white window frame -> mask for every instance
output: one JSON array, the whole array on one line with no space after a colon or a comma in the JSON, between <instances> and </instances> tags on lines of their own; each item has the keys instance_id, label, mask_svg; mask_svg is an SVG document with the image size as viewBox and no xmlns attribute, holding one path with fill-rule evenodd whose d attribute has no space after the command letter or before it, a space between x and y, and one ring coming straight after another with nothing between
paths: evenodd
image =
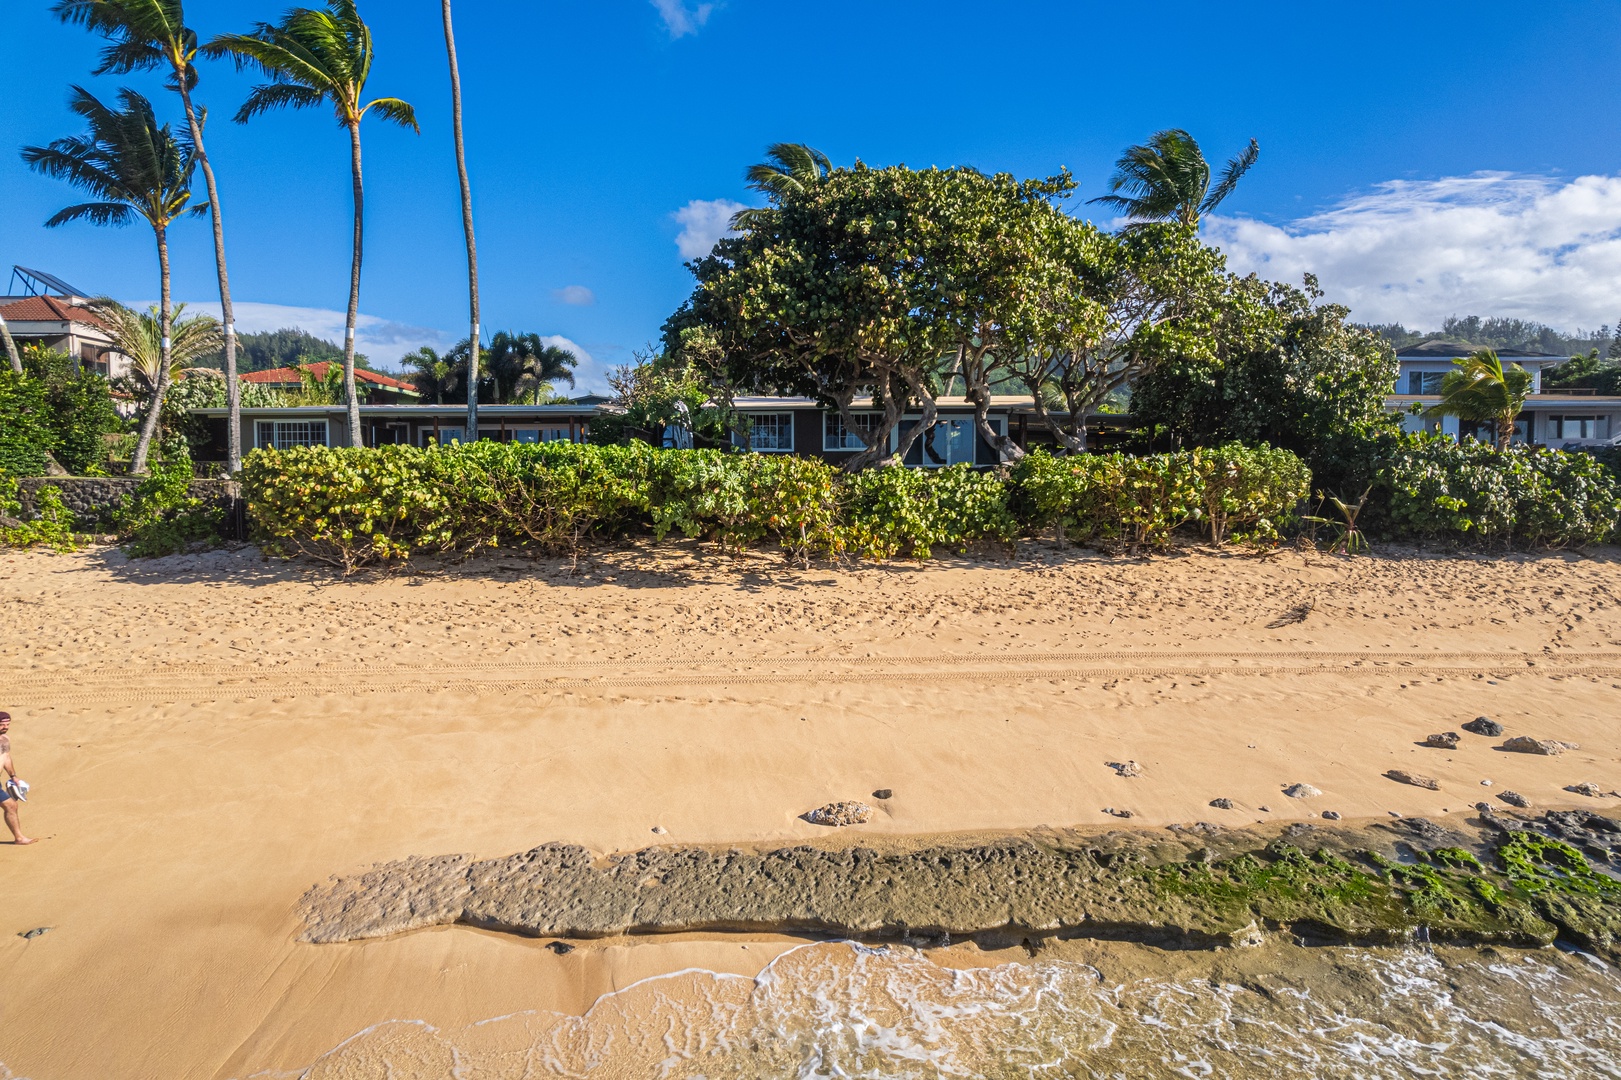
<instances>
[{"instance_id":1,"label":"white window frame","mask_svg":"<svg viewBox=\"0 0 1621 1080\"><path fill-rule=\"evenodd\" d=\"M794 414L790 412L771 412L767 413L744 413L750 425L747 435L747 447L751 452L770 453L793 453L795 448L795 427ZM785 427L787 437L787 445L777 445L765 446L757 445L756 439L760 421L768 419L776 421L776 434L780 436Z\"/></svg>"},{"instance_id":2,"label":"white window frame","mask_svg":"<svg viewBox=\"0 0 1621 1080\"><path fill-rule=\"evenodd\" d=\"M330 445L330 424L325 420L257 420L254 426L254 447L283 450L295 447ZM294 441L292 428L306 428L302 435L307 437ZM265 441L266 429L269 429L269 442ZM315 431L319 427L319 437Z\"/></svg>"},{"instance_id":3,"label":"white window frame","mask_svg":"<svg viewBox=\"0 0 1621 1080\"><path fill-rule=\"evenodd\" d=\"M823 452L859 452L867 449L867 445L858 434L845 428L843 415L836 410L823 413ZM881 425L883 414L877 411L865 410L851 413L853 417L870 420L872 428Z\"/></svg>"}]
</instances>

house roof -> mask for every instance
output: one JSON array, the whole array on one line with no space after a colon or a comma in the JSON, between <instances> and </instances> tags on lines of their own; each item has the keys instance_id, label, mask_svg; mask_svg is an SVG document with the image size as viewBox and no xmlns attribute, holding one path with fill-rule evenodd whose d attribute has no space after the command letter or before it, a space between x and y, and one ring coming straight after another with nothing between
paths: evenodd
<instances>
[{"instance_id":1,"label":"house roof","mask_svg":"<svg viewBox=\"0 0 1621 1080\"><path fill-rule=\"evenodd\" d=\"M1441 339L1429 339L1396 351L1397 357L1414 358L1456 359L1466 357L1483 348L1468 343ZM1564 361L1569 357L1509 348L1494 349L1499 357Z\"/></svg>"},{"instance_id":2,"label":"house roof","mask_svg":"<svg viewBox=\"0 0 1621 1080\"><path fill-rule=\"evenodd\" d=\"M244 373L241 377L244 381L270 385L301 385L300 370L291 366ZM412 393L418 392L415 385L357 367L354 374L358 381ZM321 361L306 366L316 380L325 379L333 361Z\"/></svg>"},{"instance_id":3,"label":"house roof","mask_svg":"<svg viewBox=\"0 0 1621 1080\"><path fill-rule=\"evenodd\" d=\"M31 296L20 299L0 303L0 316L8 322L76 322L107 330L106 324L88 308L71 304L59 298L47 296Z\"/></svg>"}]
</instances>

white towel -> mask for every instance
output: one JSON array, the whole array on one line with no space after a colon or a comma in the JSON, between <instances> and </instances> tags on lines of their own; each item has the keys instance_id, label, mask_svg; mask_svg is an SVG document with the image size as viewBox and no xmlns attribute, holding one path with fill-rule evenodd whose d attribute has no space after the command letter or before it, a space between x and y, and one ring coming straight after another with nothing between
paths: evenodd
<instances>
[{"instance_id":1,"label":"white towel","mask_svg":"<svg viewBox=\"0 0 1621 1080\"><path fill-rule=\"evenodd\" d=\"M27 802L27 794L30 789L30 785L25 781L13 778L7 782L7 788L16 799L20 802Z\"/></svg>"}]
</instances>

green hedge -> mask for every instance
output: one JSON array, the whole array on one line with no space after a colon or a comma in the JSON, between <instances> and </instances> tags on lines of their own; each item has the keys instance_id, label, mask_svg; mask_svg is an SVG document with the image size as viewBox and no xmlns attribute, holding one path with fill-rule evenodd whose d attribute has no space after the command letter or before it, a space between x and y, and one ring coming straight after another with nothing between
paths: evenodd
<instances>
[{"instance_id":1,"label":"green hedge","mask_svg":"<svg viewBox=\"0 0 1621 1080\"><path fill-rule=\"evenodd\" d=\"M589 543L641 534L661 539L675 532L737 550L767 541L803 564L813 556L930 557L937 548L960 550L975 542L1011 543L1023 530L1060 525L1071 538L1159 546L1184 521L1213 522L1212 536L1273 535L1310 485L1304 466L1286 451L1234 447L1141 459L1031 455L1008 477L960 466L935 470L883 468L850 476L817 459L711 450L663 451L638 443L622 446L481 442L464 447L305 448L280 452L255 451L244 461L243 480L251 521L269 546L350 569L423 551L466 552L488 547L522 547L549 552L576 552Z\"/></svg>"},{"instance_id":2,"label":"green hedge","mask_svg":"<svg viewBox=\"0 0 1621 1080\"><path fill-rule=\"evenodd\" d=\"M1385 452L1378 475L1388 510L1387 533L1417 540L1559 546L1600 543L1613 538L1621 521L1621 484L1612 472L1590 454L1516 445L1502 451L1468 438L1458 443L1444 437L1406 436Z\"/></svg>"}]
</instances>

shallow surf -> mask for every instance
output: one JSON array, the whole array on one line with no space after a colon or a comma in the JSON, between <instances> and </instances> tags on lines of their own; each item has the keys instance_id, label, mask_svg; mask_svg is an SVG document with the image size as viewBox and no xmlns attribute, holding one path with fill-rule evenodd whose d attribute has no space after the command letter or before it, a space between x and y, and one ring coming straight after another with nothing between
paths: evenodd
<instances>
[{"instance_id":1,"label":"shallow surf","mask_svg":"<svg viewBox=\"0 0 1621 1080\"><path fill-rule=\"evenodd\" d=\"M753 978L692 969L645 980L600 998L583 1017L536 1011L493 1017L452 1031L413 1020L391 1020L359 1032L304 1069L252 1073L252 1078L512 1080L535 1077L718 1078L1150 1077L1393 1078L1430 1077L1621 1078L1621 974L1593 958L1547 950L1301 948L1289 945L1163 957L1152 974L1131 963L1054 958L953 969L914 949L829 941L786 951Z\"/></svg>"}]
</instances>

